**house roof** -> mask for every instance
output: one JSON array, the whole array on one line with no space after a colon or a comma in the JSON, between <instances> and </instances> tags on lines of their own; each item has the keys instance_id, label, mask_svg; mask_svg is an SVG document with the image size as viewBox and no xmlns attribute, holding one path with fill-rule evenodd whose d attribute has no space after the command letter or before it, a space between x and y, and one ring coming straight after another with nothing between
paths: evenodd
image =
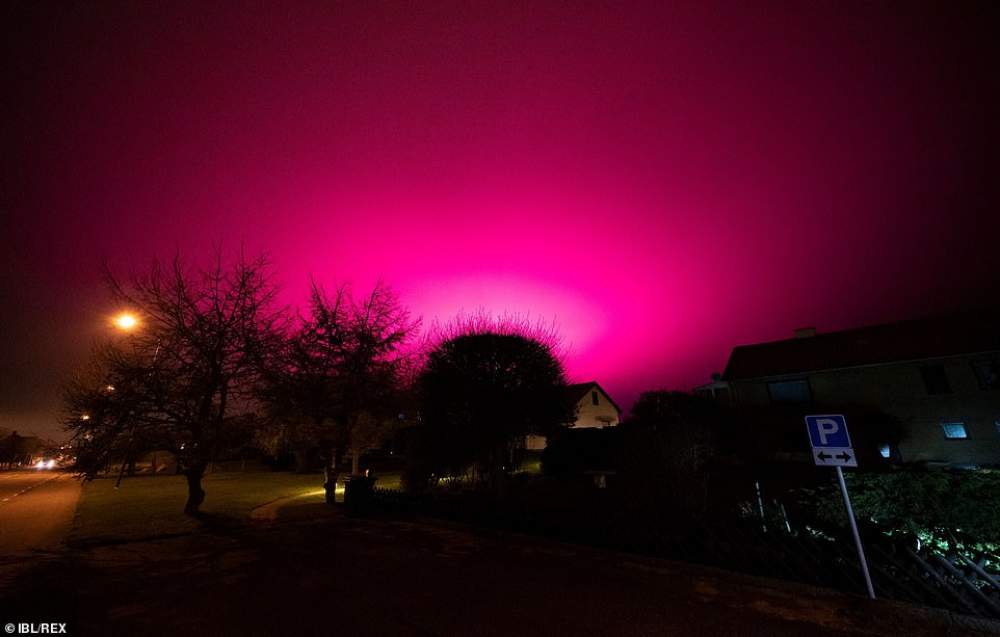
<instances>
[{"instance_id":1,"label":"house roof","mask_svg":"<svg viewBox=\"0 0 1000 637\"><path fill-rule=\"evenodd\" d=\"M567 385L566 390L568 395L574 404L579 402L584 398L595 388L601 392L620 414L621 409L604 389L595 381Z\"/></svg>"},{"instance_id":2,"label":"house roof","mask_svg":"<svg viewBox=\"0 0 1000 637\"><path fill-rule=\"evenodd\" d=\"M905 321L758 344L738 346L733 349L723 376L725 380L737 380L932 358L974 353L1000 351L1000 312L980 312L978 313Z\"/></svg>"}]
</instances>

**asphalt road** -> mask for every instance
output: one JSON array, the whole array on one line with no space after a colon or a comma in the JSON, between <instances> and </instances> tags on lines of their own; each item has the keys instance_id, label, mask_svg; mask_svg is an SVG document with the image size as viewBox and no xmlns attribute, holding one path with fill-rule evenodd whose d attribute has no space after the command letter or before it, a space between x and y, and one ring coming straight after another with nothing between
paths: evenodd
<instances>
[{"instance_id":1,"label":"asphalt road","mask_svg":"<svg viewBox=\"0 0 1000 637\"><path fill-rule=\"evenodd\" d=\"M809 636L876 635L918 637L975 634L969 630L912 607L693 566L513 536L489 534L422 521L360 520L346 518L321 505L299 507L300 519L253 525L209 524L204 531L184 536L130 542L77 545L60 560L46 560L6 591L0 585L0 621L66 622L72 635L313 635L547 637L670 635Z\"/></svg>"},{"instance_id":2,"label":"asphalt road","mask_svg":"<svg viewBox=\"0 0 1000 637\"><path fill-rule=\"evenodd\" d=\"M58 472L29 470L25 471L0 472L0 564L24 552L50 551L58 549L70 531L80 492L80 483L70 475Z\"/></svg>"}]
</instances>

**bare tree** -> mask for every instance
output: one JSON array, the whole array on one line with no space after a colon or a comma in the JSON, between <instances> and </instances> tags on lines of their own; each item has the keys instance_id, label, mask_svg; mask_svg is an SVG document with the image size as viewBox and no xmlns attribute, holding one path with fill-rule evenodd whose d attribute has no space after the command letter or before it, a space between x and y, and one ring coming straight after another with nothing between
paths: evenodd
<instances>
[{"instance_id":1,"label":"bare tree","mask_svg":"<svg viewBox=\"0 0 1000 637\"><path fill-rule=\"evenodd\" d=\"M330 472L336 472L346 451L352 454L352 473L358 474L360 453L382 441L398 413L398 396L409 369L408 344L418 329L419 321L413 320L390 288L380 282L361 300L355 299L346 285L340 287L330 296L317 283L312 285L308 316L300 317L298 328L285 343L281 354L269 368L261 389L272 424L272 435L278 435L300 454L321 444L328 444Z\"/></svg>"},{"instance_id":2,"label":"bare tree","mask_svg":"<svg viewBox=\"0 0 1000 637\"><path fill-rule=\"evenodd\" d=\"M120 343L102 343L94 348L89 364L74 375L64 388L64 402L67 414L65 425L74 435L77 469L87 478L92 478L118 460L124 464L146 448L167 448L166 441L161 440L153 424L146 416L155 408L150 396L150 361L144 361L140 352Z\"/></svg>"},{"instance_id":3,"label":"bare tree","mask_svg":"<svg viewBox=\"0 0 1000 637\"><path fill-rule=\"evenodd\" d=\"M259 393L264 402L267 425L261 433L271 448L290 448L295 457L297 470L306 471L308 454L325 440L329 447L343 446L343 434L335 423L341 398L340 375L343 365L347 342L349 294L346 286L339 287L332 297L314 282L311 287L308 316L299 316L296 328L282 343L281 347L269 361L259 387Z\"/></svg>"},{"instance_id":4,"label":"bare tree","mask_svg":"<svg viewBox=\"0 0 1000 637\"><path fill-rule=\"evenodd\" d=\"M351 474L359 474L359 459L362 452L380 442L392 427L399 413L400 394L410 370L410 355L406 348L419 329L419 320L411 319L409 312L401 303L392 289L380 281L363 301L351 303L348 318L348 339L341 376L341 392L342 396L340 420L344 423L352 460Z\"/></svg>"},{"instance_id":5,"label":"bare tree","mask_svg":"<svg viewBox=\"0 0 1000 637\"><path fill-rule=\"evenodd\" d=\"M175 454L189 485L185 513L196 514L206 495L201 482L206 469L235 439L234 429L242 427L255 408L254 393L263 363L272 355L286 324L286 313L275 304L276 289L265 257L247 258L242 252L229 263L217 249L208 268L187 267L178 256L166 264L156 260L146 275L134 276L125 284L108 271L107 278L114 302L137 314L140 324L128 342L102 349L95 354L95 367L112 380L115 391L100 395L102 378L91 378L91 391L78 382L66 395L77 446L98 460L127 444L123 441L140 433ZM86 407L94 411L85 420L79 411Z\"/></svg>"}]
</instances>

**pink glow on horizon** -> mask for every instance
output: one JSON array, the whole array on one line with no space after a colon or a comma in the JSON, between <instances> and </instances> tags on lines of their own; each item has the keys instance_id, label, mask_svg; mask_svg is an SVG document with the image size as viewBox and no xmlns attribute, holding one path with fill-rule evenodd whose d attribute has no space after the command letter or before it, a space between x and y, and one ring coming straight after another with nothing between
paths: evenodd
<instances>
[{"instance_id":1,"label":"pink glow on horizon","mask_svg":"<svg viewBox=\"0 0 1000 637\"><path fill-rule=\"evenodd\" d=\"M377 201L316 203L299 209L315 227L332 230L288 238L300 250L272 246L280 270L304 282L306 272L324 282L348 280L361 292L380 278L392 286L427 328L435 322L446 323L460 313L512 314L556 325L563 345L568 373L573 381L597 379L621 390L617 378L627 374L637 358L649 356L654 348L662 348L665 360L680 353L691 357L696 346L685 324L707 312L705 295L691 279L685 263L700 263L695 252L705 248L685 233L661 245L675 253L659 260L651 260L646 243L663 241L660 236L639 237L633 234L643 222L625 202L602 210L602 197L578 189L560 196L548 189L530 196L507 192L474 193L463 200L424 202L414 193L399 202L383 197ZM340 208L351 209L350 235L338 235L336 229L343 223ZM292 278L286 298L293 303L302 298L305 289ZM664 261L677 263L677 274L663 273ZM476 210L475 215L463 215L463 210ZM378 239L359 241L358 236Z\"/></svg>"},{"instance_id":2,"label":"pink glow on horizon","mask_svg":"<svg viewBox=\"0 0 1000 637\"><path fill-rule=\"evenodd\" d=\"M787 337L802 324L827 330L963 306L977 299L1000 258L982 219L996 207L985 159L995 145L983 130L995 101L983 98L995 37L971 12L858 3L847 12L837 3L696 3L304 3L246 8L237 5L23 3L29 16L11 46L21 54L9 188L9 245L0 255L12 284L1 289L10 308L11 380L0 394L10 412L49 427L58 417L58 377L83 358L109 310L99 274L102 258L121 271L146 265L152 253L201 255L215 243L270 253L290 304L303 302L311 275L329 287L348 280L361 292L381 277L426 324L483 308L557 322L568 350L566 365L573 380L599 380L626 409L641 389L700 385L722 367L735 344Z\"/></svg>"}]
</instances>

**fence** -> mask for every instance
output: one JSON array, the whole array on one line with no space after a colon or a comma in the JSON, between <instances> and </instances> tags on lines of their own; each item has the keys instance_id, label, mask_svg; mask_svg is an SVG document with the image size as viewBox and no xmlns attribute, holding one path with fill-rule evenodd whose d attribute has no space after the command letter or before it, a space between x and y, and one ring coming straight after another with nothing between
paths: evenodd
<instances>
[{"instance_id":1,"label":"fence","mask_svg":"<svg viewBox=\"0 0 1000 637\"><path fill-rule=\"evenodd\" d=\"M699 562L746 572L828 587L848 592L862 593L865 589L854 545L849 535L804 529L799 530L776 527L764 530L759 524L744 523L732 526L702 528L700 537L694 537L671 553L675 556L689 555ZM869 533L864 539L871 574L877 596L953 611L982 618L1000 619L1000 574L988 570L985 557L974 560L960 553L945 555L933 549L916 550L886 536Z\"/></svg>"}]
</instances>

